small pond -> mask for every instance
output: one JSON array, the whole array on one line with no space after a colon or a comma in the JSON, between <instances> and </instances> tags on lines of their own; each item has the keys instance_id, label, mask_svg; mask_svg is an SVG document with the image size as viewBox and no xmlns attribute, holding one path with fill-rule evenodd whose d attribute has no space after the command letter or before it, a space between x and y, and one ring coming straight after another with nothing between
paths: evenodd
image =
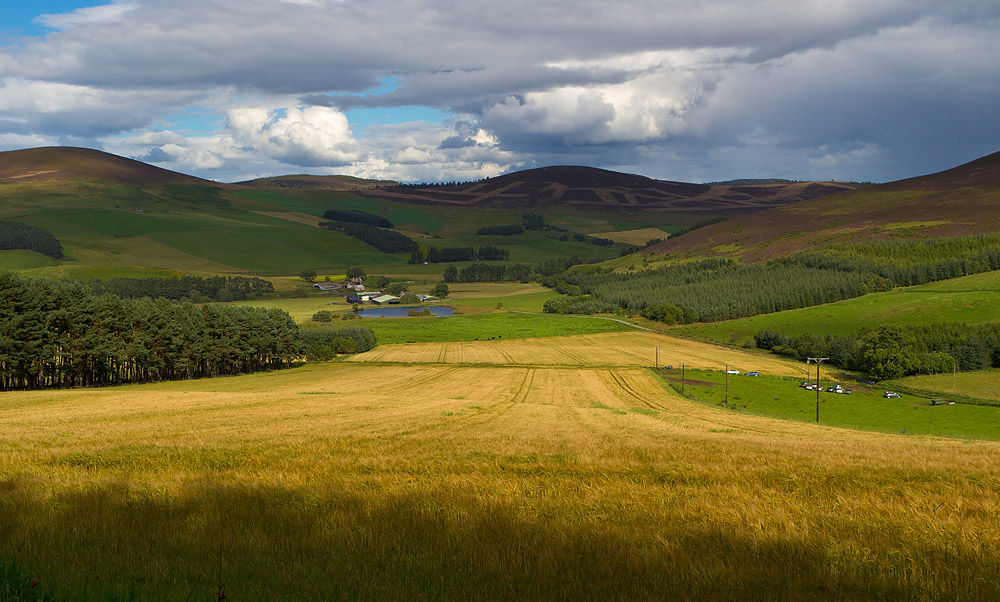
<instances>
[{"instance_id":1,"label":"small pond","mask_svg":"<svg viewBox=\"0 0 1000 602\"><path fill-rule=\"evenodd\" d=\"M362 317L374 317L381 318L390 317L394 318L399 317L408 317L410 311L423 312L424 307L385 306L381 307L361 310L356 313ZM455 310L451 307L437 306L427 307L433 316L443 317L452 316Z\"/></svg>"}]
</instances>

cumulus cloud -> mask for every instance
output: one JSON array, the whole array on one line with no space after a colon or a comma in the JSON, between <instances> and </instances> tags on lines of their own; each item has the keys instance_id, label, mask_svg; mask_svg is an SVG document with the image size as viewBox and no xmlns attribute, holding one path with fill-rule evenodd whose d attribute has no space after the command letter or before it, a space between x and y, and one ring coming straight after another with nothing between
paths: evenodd
<instances>
[{"instance_id":1,"label":"cumulus cloud","mask_svg":"<svg viewBox=\"0 0 1000 602\"><path fill-rule=\"evenodd\" d=\"M230 110L228 114L229 125L234 136L273 158L298 166L340 166L359 160L362 155L362 149L353 136L346 117L342 112L326 107L290 108L280 113L260 108L239 108Z\"/></svg>"}]
</instances>

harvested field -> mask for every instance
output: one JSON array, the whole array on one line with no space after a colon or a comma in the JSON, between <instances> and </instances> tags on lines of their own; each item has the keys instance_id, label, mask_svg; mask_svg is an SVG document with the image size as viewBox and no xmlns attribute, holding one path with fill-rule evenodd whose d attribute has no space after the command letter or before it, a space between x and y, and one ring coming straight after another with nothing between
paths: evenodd
<instances>
[{"instance_id":1,"label":"harvested field","mask_svg":"<svg viewBox=\"0 0 1000 602\"><path fill-rule=\"evenodd\" d=\"M753 353L646 332L625 332L574 336L508 340L384 345L369 352L350 357L350 362L369 362L528 365L581 366L611 366L652 367L656 360L656 348L659 347L660 365L679 365L683 363L693 368L721 369L726 366L743 371L752 370L779 376L797 376L806 374L805 365L775 356Z\"/></svg>"}]
</instances>

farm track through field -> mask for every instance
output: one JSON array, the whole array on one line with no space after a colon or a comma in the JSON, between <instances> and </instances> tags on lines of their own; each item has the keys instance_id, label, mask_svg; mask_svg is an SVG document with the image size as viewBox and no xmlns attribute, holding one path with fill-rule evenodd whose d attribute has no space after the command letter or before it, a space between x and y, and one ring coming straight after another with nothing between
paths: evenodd
<instances>
[{"instance_id":1,"label":"farm track through field","mask_svg":"<svg viewBox=\"0 0 1000 602\"><path fill-rule=\"evenodd\" d=\"M508 364L512 365L516 365L517 363L513 358L510 353L498 345L494 344L495 345L490 345L490 349L494 350L499 354L506 360Z\"/></svg>"},{"instance_id":2,"label":"farm track through field","mask_svg":"<svg viewBox=\"0 0 1000 602\"><path fill-rule=\"evenodd\" d=\"M652 403L649 399L639 393L630 385L622 374L616 370L609 370L608 372L612 378L619 386L624 391L643 405L656 410L662 409L661 405Z\"/></svg>"}]
</instances>

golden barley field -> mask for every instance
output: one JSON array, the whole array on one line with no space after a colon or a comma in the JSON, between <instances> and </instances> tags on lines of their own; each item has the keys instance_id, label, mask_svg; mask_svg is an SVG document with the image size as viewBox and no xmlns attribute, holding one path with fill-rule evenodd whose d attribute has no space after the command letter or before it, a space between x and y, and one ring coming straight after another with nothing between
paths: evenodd
<instances>
[{"instance_id":1,"label":"golden barley field","mask_svg":"<svg viewBox=\"0 0 1000 602\"><path fill-rule=\"evenodd\" d=\"M595 365L585 353L575 366L504 360L466 365L433 357L424 364L397 357L406 348L422 355L429 345L393 347L394 362L333 362L260 375L93 390L2 393L0 400L0 600L1000 600L1000 444L865 433L748 416L689 402L671 393L651 370L636 365ZM598 354L608 343L603 338L580 337L574 342ZM534 340L537 354L561 354L552 340ZM495 349L528 354L505 342Z\"/></svg>"},{"instance_id":2,"label":"golden barley field","mask_svg":"<svg viewBox=\"0 0 1000 602\"><path fill-rule=\"evenodd\" d=\"M774 355L754 353L648 332L622 332L572 336L479 341L382 345L370 351L348 358L350 362L527 365L578 366L616 366L653 367L659 356L659 365L673 365L679 368L682 363L696 369L722 369L726 366L743 371L753 370L776 376L805 376L807 369L804 363L791 361Z\"/></svg>"}]
</instances>

